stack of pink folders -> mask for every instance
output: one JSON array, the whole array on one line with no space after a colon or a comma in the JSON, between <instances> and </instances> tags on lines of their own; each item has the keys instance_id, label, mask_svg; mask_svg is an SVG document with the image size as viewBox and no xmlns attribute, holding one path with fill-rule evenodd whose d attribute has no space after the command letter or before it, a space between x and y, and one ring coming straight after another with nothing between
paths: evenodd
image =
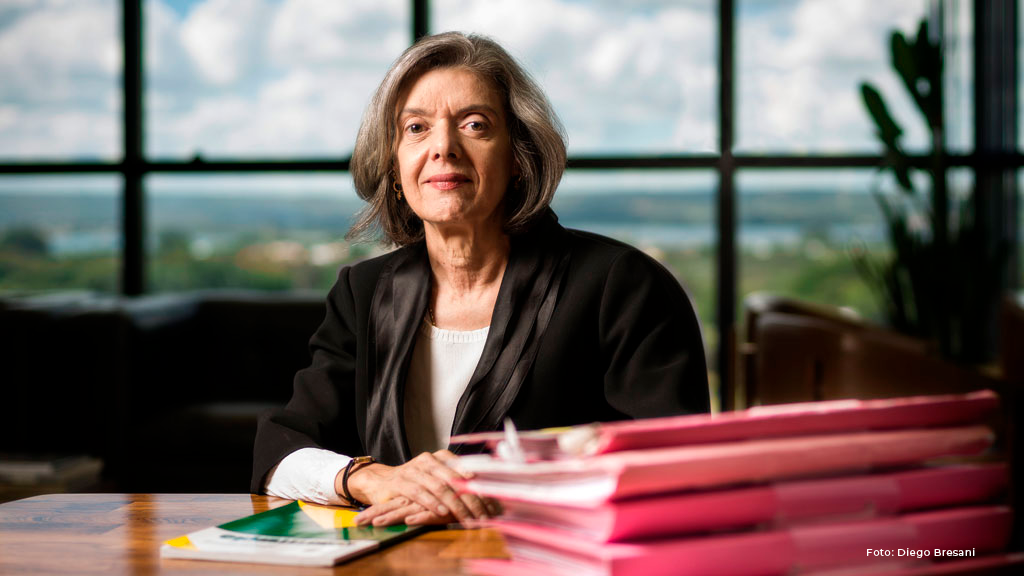
<instances>
[{"instance_id":1,"label":"stack of pink folders","mask_svg":"<svg viewBox=\"0 0 1024 576\"><path fill-rule=\"evenodd\" d=\"M487 455L461 457L457 466L474 475L463 488L501 500L506 513L487 523L503 532L513 559L476 561L469 565L475 573L497 575L542 575L773 574L824 573L850 569L857 573L910 570L948 569L960 561L1000 563L1010 534L1011 510L999 505L1008 484L1007 466L1001 462L951 464L949 456L975 456L989 449L994 435L982 422L999 405L995 394L984 392L965 395L868 401L811 403L751 410L716 416L689 416L607 424L523 434L527 458L504 460ZM461 440L496 445L495 435L475 435Z\"/></svg>"}]
</instances>

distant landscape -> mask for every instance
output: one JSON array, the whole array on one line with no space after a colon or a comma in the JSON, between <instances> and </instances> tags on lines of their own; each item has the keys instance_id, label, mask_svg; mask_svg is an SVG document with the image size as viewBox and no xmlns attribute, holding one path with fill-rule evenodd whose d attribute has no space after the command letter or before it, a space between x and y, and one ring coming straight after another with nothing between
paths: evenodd
<instances>
[{"instance_id":1,"label":"distant landscape","mask_svg":"<svg viewBox=\"0 0 1024 576\"><path fill-rule=\"evenodd\" d=\"M161 194L148 200L148 287L153 291L238 287L266 290L311 289L327 291L341 265L384 251L374 244L349 244L343 238L361 201L320 196L298 197L265 196L247 197ZM880 217L871 195L827 192L771 192L743 194L739 205L740 295L761 289L828 304L849 306L872 318L879 314L869 291L855 274L848 253L855 244L881 254L884 246ZM0 194L0 293L75 289L114 292L117 288L119 239L119 207L114 196ZM637 245L663 262L689 290L706 325L709 340L717 338L713 328L716 239L713 196L688 192L557 196L554 207L564 225L602 233Z\"/></svg>"},{"instance_id":2,"label":"distant landscape","mask_svg":"<svg viewBox=\"0 0 1024 576\"><path fill-rule=\"evenodd\" d=\"M247 288L260 290L329 289L340 266L385 251L379 245L346 243L344 235L362 203L358 199L324 195L219 195L214 191L190 190L188 194L161 193L149 198L147 213L148 289L155 292L211 288ZM766 291L830 305L851 307L869 318L879 318L879 310L869 289L856 274L849 255L852 249L866 249L875 256L885 256L886 246L880 213L871 195L859 192L753 190L741 195L738 202L739 296L736 313L740 314L743 296L753 291ZM37 194L0 192L0 293L29 293L68 289L113 292L117 290L120 242L119 203L113 194ZM608 235L638 246L664 263L689 291L704 322L709 346L716 341L714 287L717 236L713 195L709 193L645 193L559 194L553 206L563 225Z\"/></svg>"}]
</instances>

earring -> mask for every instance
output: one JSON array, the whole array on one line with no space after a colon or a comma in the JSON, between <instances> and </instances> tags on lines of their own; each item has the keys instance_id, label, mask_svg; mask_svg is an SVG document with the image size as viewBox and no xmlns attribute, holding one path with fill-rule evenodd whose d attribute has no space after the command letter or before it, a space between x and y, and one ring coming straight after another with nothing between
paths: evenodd
<instances>
[{"instance_id":1,"label":"earring","mask_svg":"<svg viewBox=\"0 0 1024 576\"><path fill-rule=\"evenodd\" d=\"M396 199L400 201L403 199L402 188L401 184L398 181L393 170L391 173L392 184L392 188L395 193Z\"/></svg>"}]
</instances>

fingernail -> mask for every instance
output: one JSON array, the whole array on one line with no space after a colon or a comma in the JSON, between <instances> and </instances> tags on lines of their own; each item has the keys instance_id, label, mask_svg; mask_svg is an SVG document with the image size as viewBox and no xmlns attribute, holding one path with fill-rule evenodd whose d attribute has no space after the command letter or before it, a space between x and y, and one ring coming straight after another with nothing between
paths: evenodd
<instances>
[{"instance_id":1,"label":"fingernail","mask_svg":"<svg viewBox=\"0 0 1024 576\"><path fill-rule=\"evenodd\" d=\"M448 514L449 512L447 508L443 505L439 505L437 508L437 512L438 514L443 516Z\"/></svg>"}]
</instances>

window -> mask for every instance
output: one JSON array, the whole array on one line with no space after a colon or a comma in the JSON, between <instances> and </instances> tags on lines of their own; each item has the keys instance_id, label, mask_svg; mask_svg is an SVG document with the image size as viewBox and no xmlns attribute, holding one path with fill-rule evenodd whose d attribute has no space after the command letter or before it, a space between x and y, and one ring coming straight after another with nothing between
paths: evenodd
<instances>
[{"instance_id":1,"label":"window","mask_svg":"<svg viewBox=\"0 0 1024 576\"><path fill-rule=\"evenodd\" d=\"M524 63L546 91L568 130L570 166L554 206L564 223L626 240L656 256L686 285L697 304L717 366L728 379L728 346L739 300L757 288L878 313L864 286L856 282L847 251L854 242L881 249L880 215L870 196L881 151L858 91L861 81L874 82L905 130L905 147L918 155L929 149L928 132L889 63L888 39L893 27L914 34L919 19L942 14L945 68L946 143L961 171L974 167L974 90L974 57L975 3L950 0L878 3L865 0L648 0L630 3L595 0L482 1L460 0L144 0L94 0L23 0L0 5L0 248L0 292L78 288L132 293L212 287L324 290L339 264L375 250L341 241L357 203L348 176L348 160L365 103L391 61L420 34L455 29L492 35ZM1024 113L1018 113L1018 147L1024 140ZM1008 160L1017 172L1024 164L1019 153ZM135 30L145 50L135 49Z\"/></svg>"},{"instance_id":2,"label":"window","mask_svg":"<svg viewBox=\"0 0 1024 576\"><path fill-rule=\"evenodd\" d=\"M591 171L569 170L552 204L563 226L599 233L631 244L643 250L666 266L687 290L703 321L705 344L711 353L717 340L714 319L714 271L716 241L713 220L714 192L717 186L715 172L708 170L599 170Z\"/></svg>"},{"instance_id":3,"label":"window","mask_svg":"<svg viewBox=\"0 0 1024 576\"><path fill-rule=\"evenodd\" d=\"M121 122L122 108L120 81L122 56L119 28L120 13L117 0L83 0L72 3L50 2L6 2L0 5L0 100L0 161L62 160L66 161L83 159L117 161L123 155Z\"/></svg>"},{"instance_id":4,"label":"window","mask_svg":"<svg viewBox=\"0 0 1024 576\"><path fill-rule=\"evenodd\" d=\"M879 179L873 170L829 170L815 172L750 170L737 174L738 206L738 241L740 273L738 312L742 309L742 297L752 292L766 292L824 304L848 306L877 319L879 314L869 289L856 274L850 255L851 250L864 249L874 253L885 252L885 227L879 210L871 193L872 189L892 191L891 179Z\"/></svg>"},{"instance_id":5,"label":"window","mask_svg":"<svg viewBox=\"0 0 1024 576\"><path fill-rule=\"evenodd\" d=\"M884 3L829 1L773 1L739 0L738 5L737 109L738 113L736 149L743 152L875 152L881 149L874 137L870 119L860 101L859 83L868 79L889 97L891 113L908 119L903 122L908 147L919 150L927 144L926 128L921 118L913 113L913 106L896 75L889 68L888 38L894 26L912 35L925 11L924 1Z\"/></svg>"},{"instance_id":6,"label":"window","mask_svg":"<svg viewBox=\"0 0 1024 576\"><path fill-rule=\"evenodd\" d=\"M27 176L0 176L0 291L17 293L45 291L57 288L113 292L117 290L120 259L121 236L119 222L119 198L121 191L119 179L112 175L78 176Z\"/></svg>"},{"instance_id":7,"label":"window","mask_svg":"<svg viewBox=\"0 0 1024 576\"><path fill-rule=\"evenodd\" d=\"M209 288L249 288L279 290L316 289L324 293L334 283L339 265L371 255L378 247L348 243L343 238L351 223L352 217L363 205L356 195L349 176L341 174L264 174L204 175L153 175L144 182L149 195L149 216L150 228L148 268L149 286L154 292Z\"/></svg>"},{"instance_id":8,"label":"window","mask_svg":"<svg viewBox=\"0 0 1024 576\"><path fill-rule=\"evenodd\" d=\"M581 2L570 0L549 0L526 4L512 0L477 2L470 0L438 0L431 3L432 32L457 31L487 34L503 44L531 73L544 88L568 132L570 154L642 154L678 152L713 152L717 150L717 90L715 5L711 0L690 1L656 0L641 3Z\"/></svg>"},{"instance_id":9,"label":"window","mask_svg":"<svg viewBox=\"0 0 1024 576\"><path fill-rule=\"evenodd\" d=\"M159 159L309 157L343 158L351 152L363 108L394 57L409 44L409 4L401 0L368 0L337 2L267 0L239 2L224 0L177 2L148 0L145 5L146 155Z\"/></svg>"}]
</instances>

